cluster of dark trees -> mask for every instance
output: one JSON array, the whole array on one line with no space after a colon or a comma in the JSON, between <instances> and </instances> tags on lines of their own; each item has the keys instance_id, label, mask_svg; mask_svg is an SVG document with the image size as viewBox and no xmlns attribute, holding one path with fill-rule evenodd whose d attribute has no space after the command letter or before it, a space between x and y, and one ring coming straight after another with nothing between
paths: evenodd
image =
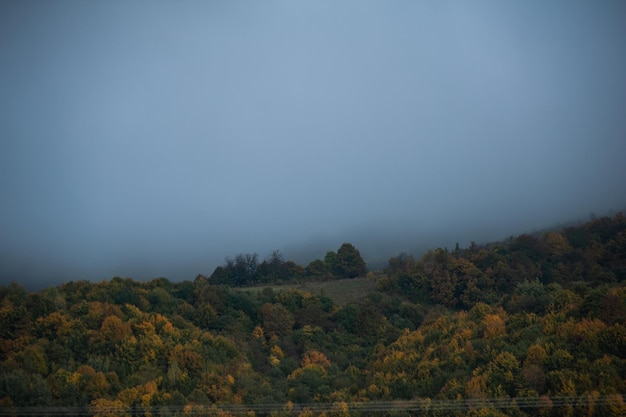
<instances>
[{"instance_id":1,"label":"cluster of dark trees","mask_svg":"<svg viewBox=\"0 0 626 417\"><path fill-rule=\"evenodd\" d=\"M0 414L20 414L19 406L72 407L94 416L169 415L208 415L226 417L235 414L314 417L370 415L357 409L360 404L391 404L394 416L412 416L404 401L418 401L434 415L448 416L574 416L626 416L626 248L626 219L620 214L559 231L517 236L503 242L450 251L438 248L417 259L404 254L390 259L385 274L378 274L376 290L356 302L339 304L335 293L314 294L298 289L275 290L261 287L254 291L212 283L212 277L174 283L162 277L145 283L119 277L97 283L76 281L30 293L16 283L0 287ZM251 271L281 271L282 257L274 256ZM321 262L335 273L346 270L337 263L341 250ZM305 404L331 403L327 410L307 409ZM345 280L341 285L359 284L359 280ZM449 404L464 404L468 407L457 409Z\"/></svg>"},{"instance_id":2,"label":"cluster of dark trees","mask_svg":"<svg viewBox=\"0 0 626 417\"><path fill-rule=\"evenodd\" d=\"M365 262L356 248L350 243L345 243L336 251L328 251L323 260L316 259L304 268L292 261L285 261L280 251L275 251L266 259L259 263L258 254L243 253L231 258L226 258L225 264L217 267L208 279L210 283L218 285L243 286L284 283L295 280L304 279L330 279L353 278L365 275L367 271Z\"/></svg>"}]
</instances>

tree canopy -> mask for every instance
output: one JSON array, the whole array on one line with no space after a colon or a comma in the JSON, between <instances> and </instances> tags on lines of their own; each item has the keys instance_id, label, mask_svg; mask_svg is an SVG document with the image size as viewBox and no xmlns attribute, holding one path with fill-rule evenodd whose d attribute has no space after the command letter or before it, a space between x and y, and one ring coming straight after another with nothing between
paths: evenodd
<instances>
[{"instance_id":1,"label":"tree canopy","mask_svg":"<svg viewBox=\"0 0 626 417\"><path fill-rule=\"evenodd\" d=\"M366 265L358 250L350 243L343 243L337 252L332 269L337 276L345 278L352 278L365 275L366 271Z\"/></svg>"},{"instance_id":2,"label":"tree canopy","mask_svg":"<svg viewBox=\"0 0 626 417\"><path fill-rule=\"evenodd\" d=\"M74 281L32 293L17 284L0 286L0 413L7 414L47 410L75 410L92 415L218 415L246 414L319 416L367 414L385 409L389 414L408 415L417 411L439 415L564 415L624 416L626 409L623 397L626 387L626 222L621 214L556 231L513 237L505 241L456 250L433 249L417 259L404 253L390 259L385 271L337 282L342 285L371 279L376 285L356 301L341 303L337 293L323 293L294 285L259 287L256 291L236 287L245 283L282 282L286 284L312 277L353 278L366 272L359 252L350 244L343 244L335 254L313 261L305 269L276 253L259 263L256 256L241 255L229 260L208 278L200 275L193 281L171 282L162 277L145 283L118 277L100 282Z\"/></svg>"}]
</instances>

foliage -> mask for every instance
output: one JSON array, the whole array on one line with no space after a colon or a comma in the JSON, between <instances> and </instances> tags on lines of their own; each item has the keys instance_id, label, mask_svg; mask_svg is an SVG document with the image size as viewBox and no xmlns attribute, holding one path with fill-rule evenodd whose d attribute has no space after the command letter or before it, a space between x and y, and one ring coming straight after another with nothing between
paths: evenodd
<instances>
[{"instance_id":1,"label":"foliage","mask_svg":"<svg viewBox=\"0 0 626 417\"><path fill-rule=\"evenodd\" d=\"M287 283L302 279L330 280L335 279L363 277L367 271L366 265L358 250L351 243L345 243L336 251L328 251L323 260L318 259L314 260L304 267L290 260L284 260L283 256L277 249L266 259L259 263L257 254L243 253L237 255L233 258L227 257L224 264L217 267L208 279L201 275L197 278L204 280L213 285L225 285L235 287ZM155 293L150 294L152 300L158 296L164 297L162 293ZM169 302L174 302L170 298Z\"/></svg>"},{"instance_id":2,"label":"foliage","mask_svg":"<svg viewBox=\"0 0 626 417\"><path fill-rule=\"evenodd\" d=\"M359 276L363 276L367 272L365 262L356 248L351 243L343 243L337 252L332 268L331 268L338 277L349 278L354 278Z\"/></svg>"},{"instance_id":3,"label":"foliage","mask_svg":"<svg viewBox=\"0 0 626 417\"><path fill-rule=\"evenodd\" d=\"M303 268L275 253L259 263L256 255L237 255L207 278L201 275L193 281L175 283L161 277L146 283L120 278L94 283L78 281L30 293L15 283L0 288L0 413L12 407L58 406L87 408L94 415L157 415L155 410L173 410L174 415L210 414L223 416L243 413L270 415L358 415L355 404L392 404L390 414L409 415L411 400L435 415L625 415L623 395L626 390L626 345L625 220L621 215L538 235L522 235L503 242L455 250L435 249L416 259L406 253L390 259L384 274L366 278L338 279L363 275L365 269L357 249L348 244ZM300 279L302 285L245 292L237 287L246 284L289 283ZM435 404L469 404L468 401L486 401L470 409L436 409ZM347 293L339 304L320 292L323 288ZM490 401L509 401L497 410ZM313 405L328 404L324 410Z\"/></svg>"}]
</instances>

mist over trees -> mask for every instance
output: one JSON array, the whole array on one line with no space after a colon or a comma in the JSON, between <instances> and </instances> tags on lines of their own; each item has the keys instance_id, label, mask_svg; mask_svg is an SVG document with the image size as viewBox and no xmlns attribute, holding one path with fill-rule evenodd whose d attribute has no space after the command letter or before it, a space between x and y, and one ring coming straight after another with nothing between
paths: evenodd
<instances>
[{"instance_id":1,"label":"mist over trees","mask_svg":"<svg viewBox=\"0 0 626 417\"><path fill-rule=\"evenodd\" d=\"M505 241L452 250L436 248L417 258L405 253L390 258L384 271L366 272L358 250L348 243L303 267L287 260L277 251L260 262L256 254L243 254L227 259L209 278L200 275L193 281L171 282L163 277L146 282L118 277L97 283L73 281L32 293L16 283L0 287L0 413L32 413L36 406L39 413L59 413L60 407L95 416L120 415L228 416L236 414L307 417L388 414L407 416L419 412L429 415L456 416L472 415L623 416L626 412L623 395L626 391L626 220L621 213L559 230L515 236ZM344 293L362 291L356 301L345 302Z\"/></svg>"}]
</instances>

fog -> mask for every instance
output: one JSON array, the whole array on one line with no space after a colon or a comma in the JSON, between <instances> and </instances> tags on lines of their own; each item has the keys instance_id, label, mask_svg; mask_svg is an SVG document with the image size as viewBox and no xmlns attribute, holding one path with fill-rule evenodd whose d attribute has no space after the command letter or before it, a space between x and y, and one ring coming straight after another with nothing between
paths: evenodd
<instances>
[{"instance_id":1,"label":"fog","mask_svg":"<svg viewBox=\"0 0 626 417\"><path fill-rule=\"evenodd\" d=\"M359 1L91 2L0 1L0 284L14 281L33 287L80 279L99 280L120 276L143 280L164 276L175 282L210 273L227 256L254 251L263 258L275 249L303 264L348 241L357 246L370 264L403 251L416 253L430 247L486 242L626 207L626 78L626 4L622 1L587 2L411 1Z\"/></svg>"}]
</instances>

